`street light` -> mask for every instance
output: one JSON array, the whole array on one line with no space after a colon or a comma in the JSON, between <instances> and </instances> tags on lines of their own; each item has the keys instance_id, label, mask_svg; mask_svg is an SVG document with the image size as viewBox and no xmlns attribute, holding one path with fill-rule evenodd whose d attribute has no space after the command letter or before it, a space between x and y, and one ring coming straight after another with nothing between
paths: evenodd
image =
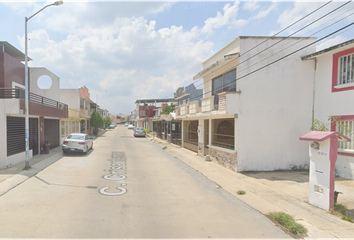
<instances>
[{"instance_id":1,"label":"street light","mask_svg":"<svg viewBox=\"0 0 354 240\"><path fill-rule=\"evenodd\" d=\"M27 22L33 17L46 8L50 6L57 6L63 4L63 1L57 1L52 4L47 5L28 18L26 16L25 19L25 142L26 146L25 165L25 169L30 169L29 162L29 113L29 109L28 105L29 100L28 81L28 58L27 29Z\"/></svg>"}]
</instances>

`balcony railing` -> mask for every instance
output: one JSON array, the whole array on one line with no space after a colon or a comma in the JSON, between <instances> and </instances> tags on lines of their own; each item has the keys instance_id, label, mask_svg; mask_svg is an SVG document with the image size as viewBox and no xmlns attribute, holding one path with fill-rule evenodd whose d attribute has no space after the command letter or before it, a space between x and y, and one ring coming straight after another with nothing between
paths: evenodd
<instances>
[{"instance_id":1,"label":"balcony railing","mask_svg":"<svg viewBox=\"0 0 354 240\"><path fill-rule=\"evenodd\" d=\"M214 110L214 96L208 96L210 97L203 98L202 101L202 112L209 112Z\"/></svg>"},{"instance_id":2,"label":"balcony railing","mask_svg":"<svg viewBox=\"0 0 354 240\"><path fill-rule=\"evenodd\" d=\"M199 100L195 100L197 101L190 102L189 105L189 114L195 114L200 112Z\"/></svg>"},{"instance_id":3,"label":"balcony railing","mask_svg":"<svg viewBox=\"0 0 354 240\"><path fill-rule=\"evenodd\" d=\"M218 96L218 110L221 111L226 111L226 113L232 114L236 114L238 113L239 105L239 97L241 92L239 91L235 92L227 92L219 93Z\"/></svg>"},{"instance_id":4,"label":"balcony railing","mask_svg":"<svg viewBox=\"0 0 354 240\"><path fill-rule=\"evenodd\" d=\"M68 110L68 105L48 98L29 92L29 101L35 103L55 108L64 110ZM25 99L25 90L17 88L0 88L0 99Z\"/></svg>"}]
</instances>

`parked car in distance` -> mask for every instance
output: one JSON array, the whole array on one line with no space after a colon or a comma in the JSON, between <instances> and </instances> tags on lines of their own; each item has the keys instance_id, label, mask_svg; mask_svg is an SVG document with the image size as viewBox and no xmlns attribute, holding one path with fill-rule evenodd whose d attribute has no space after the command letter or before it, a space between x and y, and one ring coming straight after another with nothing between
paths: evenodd
<instances>
[{"instance_id":1,"label":"parked car in distance","mask_svg":"<svg viewBox=\"0 0 354 240\"><path fill-rule=\"evenodd\" d=\"M129 124L128 127L128 129L134 129L134 126L131 124Z\"/></svg>"},{"instance_id":2,"label":"parked car in distance","mask_svg":"<svg viewBox=\"0 0 354 240\"><path fill-rule=\"evenodd\" d=\"M114 124L110 124L108 128L109 129L113 129L117 126Z\"/></svg>"},{"instance_id":3,"label":"parked car in distance","mask_svg":"<svg viewBox=\"0 0 354 240\"><path fill-rule=\"evenodd\" d=\"M93 148L93 138L88 135L89 134L77 133L72 133L63 141L62 150L64 154L70 152L82 152L86 154L87 154L88 151Z\"/></svg>"},{"instance_id":4,"label":"parked car in distance","mask_svg":"<svg viewBox=\"0 0 354 240\"><path fill-rule=\"evenodd\" d=\"M145 137L145 132L144 128L137 127L134 132L134 137L140 136Z\"/></svg>"},{"instance_id":5,"label":"parked car in distance","mask_svg":"<svg viewBox=\"0 0 354 240\"><path fill-rule=\"evenodd\" d=\"M125 123L126 128L129 124L127 123Z\"/></svg>"}]
</instances>

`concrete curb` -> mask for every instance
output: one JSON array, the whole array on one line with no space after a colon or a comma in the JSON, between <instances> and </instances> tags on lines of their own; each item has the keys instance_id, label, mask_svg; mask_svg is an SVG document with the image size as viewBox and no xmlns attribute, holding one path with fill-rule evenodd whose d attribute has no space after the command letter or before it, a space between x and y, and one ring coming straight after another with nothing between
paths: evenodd
<instances>
[{"instance_id":1,"label":"concrete curb","mask_svg":"<svg viewBox=\"0 0 354 240\"><path fill-rule=\"evenodd\" d=\"M153 139L150 136L149 140L161 147L167 146L165 152L180 160L196 170L225 190L264 215L274 212L283 212L293 216L297 222L305 226L308 230L308 236L304 239L320 239L324 238L333 239L354 238L354 224L343 220L332 214L309 204L306 194L308 191L308 184L294 184L295 180L290 182L281 181L282 186L289 189L282 189L276 181L269 181L265 184L262 180L251 177L244 174L235 172L226 168L215 162L206 161L196 153L180 147L157 138ZM246 191L246 195L237 195L237 190L242 190ZM354 192L354 183L352 190Z\"/></svg>"},{"instance_id":2,"label":"concrete curb","mask_svg":"<svg viewBox=\"0 0 354 240\"><path fill-rule=\"evenodd\" d=\"M0 197L8 192L12 189L19 185L54 163L59 160L63 157L63 152L62 154L61 146L55 148L50 150L49 154L45 154L34 156L30 162L30 163L34 161L37 162L31 166L31 169L27 170L18 171L13 174L7 174L8 176L2 181L0 181ZM99 132L97 137L94 137L94 141L105 134L106 130L101 129ZM22 169L25 167L24 162L12 167L13 168ZM6 174L11 169L0 170L0 173Z\"/></svg>"}]
</instances>

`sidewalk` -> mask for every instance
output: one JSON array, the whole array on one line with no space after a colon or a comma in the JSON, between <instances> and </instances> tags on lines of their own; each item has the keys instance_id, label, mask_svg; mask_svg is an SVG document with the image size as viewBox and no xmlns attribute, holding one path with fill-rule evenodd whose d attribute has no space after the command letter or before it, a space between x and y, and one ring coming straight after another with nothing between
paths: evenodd
<instances>
[{"instance_id":1,"label":"sidewalk","mask_svg":"<svg viewBox=\"0 0 354 240\"><path fill-rule=\"evenodd\" d=\"M25 162L20 163L9 168L0 170L0 196L1 196L10 190L28 179L55 162L63 157L62 150L60 146L50 150L49 154L36 155L28 161L31 169L27 170L23 170L25 166ZM102 129L99 132L98 137L102 136L106 131ZM97 139L94 135L94 140Z\"/></svg>"},{"instance_id":2,"label":"sidewalk","mask_svg":"<svg viewBox=\"0 0 354 240\"><path fill-rule=\"evenodd\" d=\"M230 170L222 166L215 162L210 162L206 161L196 153L167 142L157 138L150 138L151 141L156 143L162 148L167 147L165 151L184 162L209 179L215 182L215 187L222 188L263 214L267 214L271 212L284 212L294 217L297 222L305 226L308 230L308 235L305 239L321 239L325 238L336 239L354 239L354 224L343 220L337 216L309 204L309 176L307 172L295 171L284 171L268 172L238 173ZM346 205L350 211L353 218L354 210L354 181L340 178L336 178L335 187L337 191L343 192L338 198L338 203ZM246 195L236 195L239 190L245 191Z\"/></svg>"},{"instance_id":3,"label":"sidewalk","mask_svg":"<svg viewBox=\"0 0 354 240\"><path fill-rule=\"evenodd\" d=\"M267 214L271 212L284 212L293 216L297 222L305 226L308 230L308 235L305 239L321 239L325 238L336 239L354 239L354 224L340 219L339 217L333 215L328 212L313 206L308 203L308 173L296 171L263 172L245 173L237 173L228 169L214 162L208 162L194 152L185 149L157 138L147 138L148 141L154 142L162 148L166 146L165 151L193 168L215 183L215 188L222 188L263 214ZM49 154L38 155L30 159L31 170L22 170L26 163L22 163L5 170L0 170L0 196L25 181L56 161L62 158L61 146L54 149L51 149ZM346 205L354 215L354 181L338 178L336 178L335 189L344 193L338 196L338 203ZM246 195L236 195L239 190L245 191ZM99 137L104 133L101 131Z\"/></svg>"}]
</instances>

